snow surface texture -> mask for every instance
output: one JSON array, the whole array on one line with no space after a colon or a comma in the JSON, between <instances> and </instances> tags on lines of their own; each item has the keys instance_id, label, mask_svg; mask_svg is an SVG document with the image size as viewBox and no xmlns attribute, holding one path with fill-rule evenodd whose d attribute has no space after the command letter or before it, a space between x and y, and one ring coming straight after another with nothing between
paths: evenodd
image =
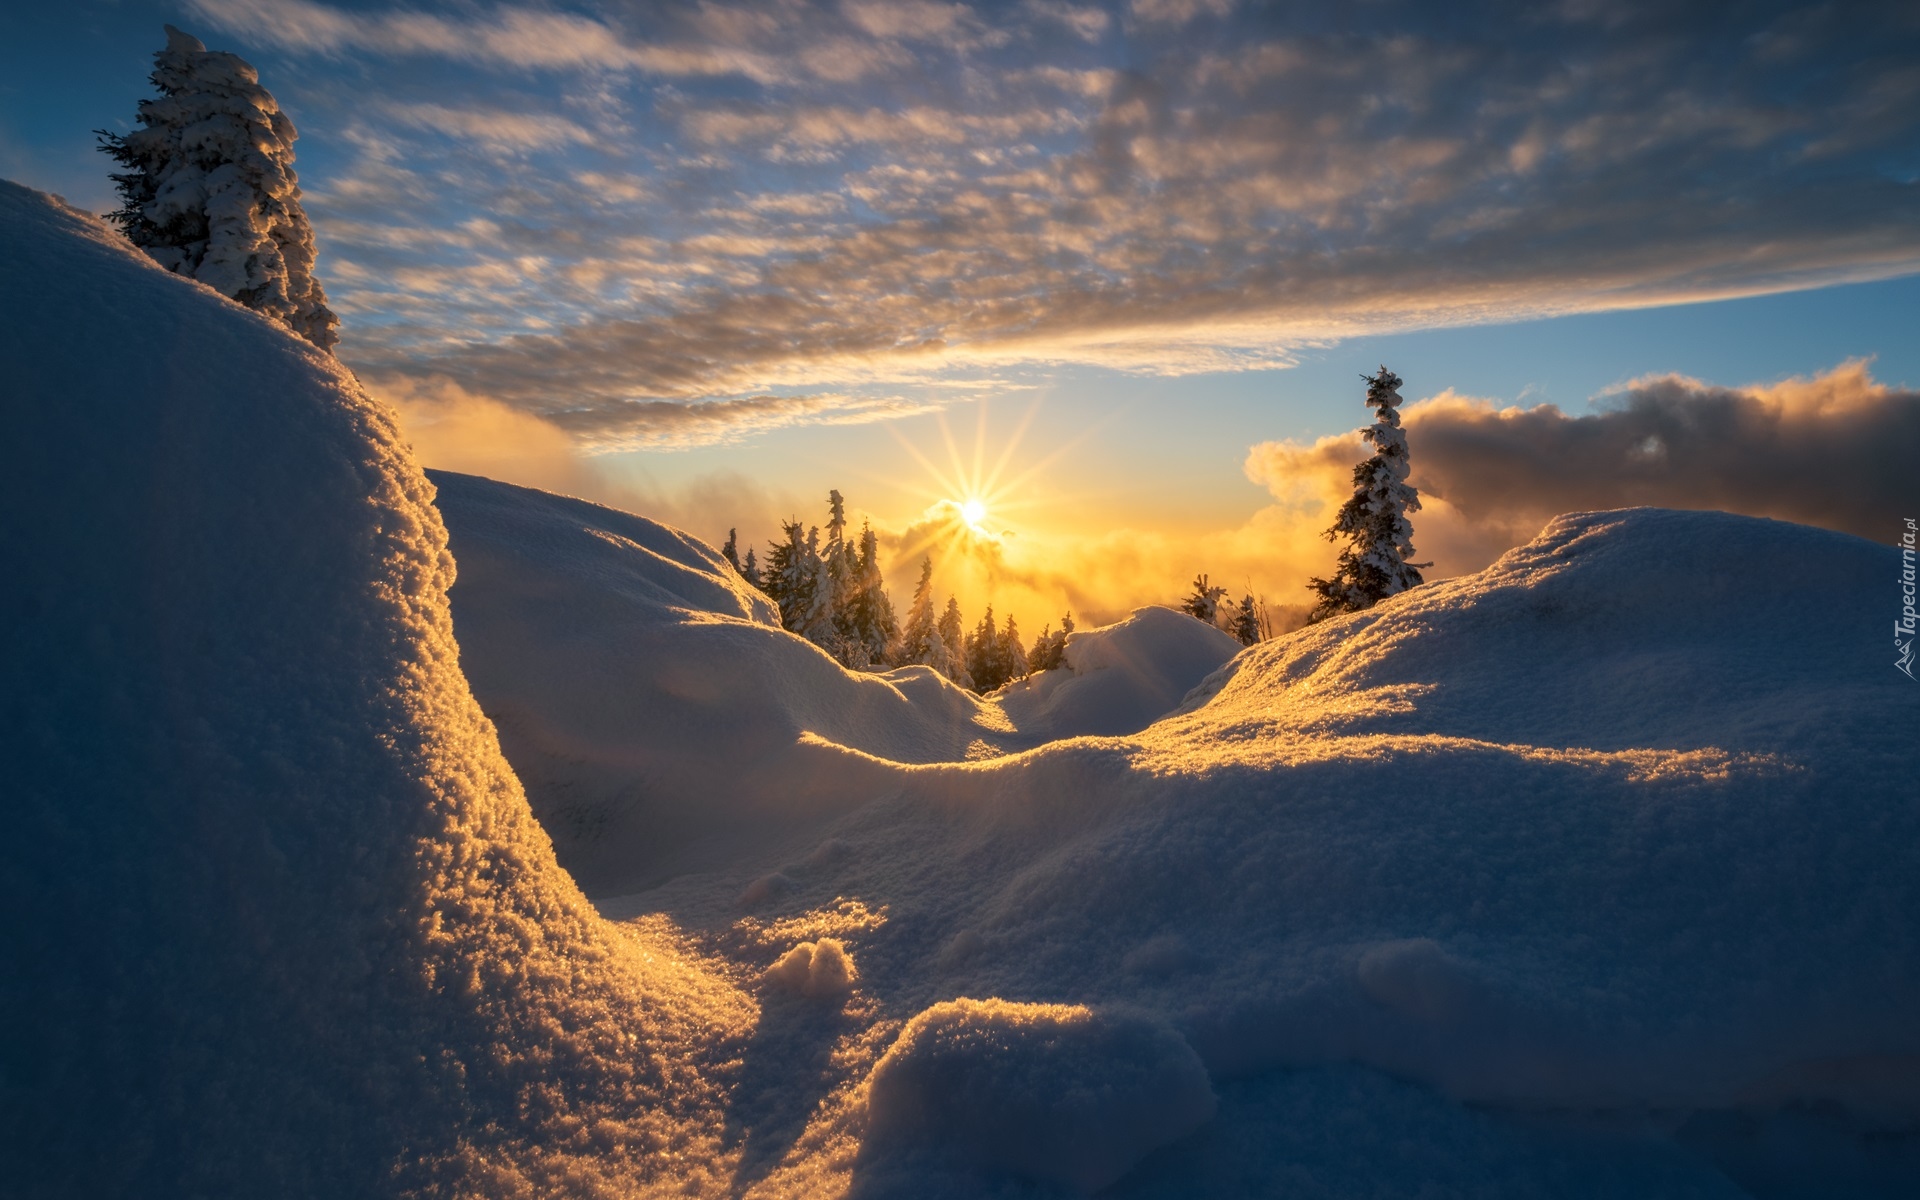
<instances>
[{"instance_id":1,"label":"snow surface texture","mask_svg":"<svg viewBox=\"0 0 1920 1200\"><path fill-rule=\"evenodd\" d=\"M690 960L663 931L607 926L559 867L461 674L445 593L454 571L429 485L400 442L392 421L332 359L262 316L164 271L96 220L10 183L0 187L0 362L6 363L9 435L0 441L8 618L0 628L0 744L7 770L0 988L1 1172L9 1196L361 1196L422 1188L528 1196L724 1170L718 1068L752 1024L752 1001Z\"/></svg>"},{"instance_id":2,"label":"snow surface texture","mask_svg":"<svg viewBox=\"0 0 1920 1200\"><path fill-rule=\"evenodd\" d=\"M889 1092L859 1029L813 1030L845 1065L772 1181L797 1191L837 1186L838 1177L800 1149L878 1123L850 1172L859 1193L968 1196L1018 1177L1084 1185L1119 1170L1118 1195L1406 1195L1425 1184L1474 1195L1911 1195L1920 1178L1920 801L1912 732L1920 697L1884 652L1896 553L1841 534L1723 514L1635 510L1567 516L1481 574L1424 588L1243 653L1199 687L1184 711L1125 739L1067 741L979 764L882 765L893 786L862 776L866 805L725 869L601 903L610 915L662 913L724 948L778 927L839 937L855 958L879 1031L961 996L1145 1013L1184 1037L1217 1085L1221 1114L1195 1135L1086 1174L1039 1166L997 1136L973 1133L942 1146L892 1133ZM942 1127L986 1129L1033 1061L983 1040L972 1117L941 1109ZM1077 1075L1062 1062L1051 1086L1064 1095Z\"/></svg>"},{"instance_id":3,"label":"snow surface texture","mask_svg":"<svg viewBox=\"0 0 1920 1200\"><path fill-rule=\"evenodd\" d=\"M676 684L701 704L745 660L758 682L697 789L650 794L655 811L728 809L760 746L788 747L805 803L712 823L706 864L591 911L552 854L456 664L448 556L430 491L383 412L333 362L267 320L158 270L95 221L11 185L0 189L0 339L15 427L4 456L6 810L2 1158L10 1194L938 1196L1511 1196L1912 1196L1920 1184L1920 800L1912 736L1920 695L1885 653L1898 555L1845 535L1723 515L1644 510L1567 516L1482 574L1424 587L1237 655L1174 714L1126 737L1061 739L1023 752L1006 708L955 696L944 732L912 681L812 675L754 639L764 617L688 539L587 521L625 544L594 573L538 519L501 518L499 563L555 555L547 602L582 622L568 668L599 655L635 673L706 663ZM919 759L814 736L852 696ZM699 654L623 657L622 639L696 637L727 630ZM486 641L512 632L458 612L461 654L480 668Z\"/></svg>"},{"instance_id":4,"label":"snow surface texture","mask_svg":"<svg viewBox=\"0 0 1920 1200\"><path fill-rule=\"evenodd\" d=\"M974 760L1072 735L1133 733L1176 707L1187 692L1241 649L1233 639L1171 609L1143 609L1121 623L1072 635L1067 666L983 699L957 688L931 669L911 666L880 675L845 671L813 643L782 630L770 601L739 579L715 549L653 521L599 505L469 476L432 471L461 573L451 596L466 672L566 864L591 895L636 890L694 866L737 860L748 840L760 842L847 810L896 785L889 765Z\"/></svg>"}]
</instances>

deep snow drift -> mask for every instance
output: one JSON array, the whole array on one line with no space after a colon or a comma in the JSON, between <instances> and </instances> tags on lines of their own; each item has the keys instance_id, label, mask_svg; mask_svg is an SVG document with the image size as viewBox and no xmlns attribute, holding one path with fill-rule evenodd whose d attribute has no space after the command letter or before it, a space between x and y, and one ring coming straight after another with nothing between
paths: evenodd
<instances>
[{"instance_id":1,"label":"deep snow drift","mask_svg":"<svg viewBox=\"0 0 1920 1200\"><path fill-rule=\"evenodd\" d=\"M16 426L4 453L8 814L4 1083L7 1181L19 1194L973 1196L1911 1196L1920 1182L1920 800L1912 738L1920 694L1885 655L1898 555L1883 546L1773 521L1647 510L1566 516L1482 574L1429 586L1234 656L1172 714L1130 735L1031 742L1101 716L1130 688L1044 682L981 704L916 671L870 681L812 667L697 542L634 517L451 476L441 486L463 582L456 587L430 485L351 377L277 326L146 263L92 220L14 187L0 188L0 335ZM534 788L578 778L630 795L677 847L595 915L554 859L506 762L525 748ZM1149 614L1079 666L1173 645ZM649 850L640 820L604 843L609 878ZM506 759L454 658L483 702L499 687Z\"/></svg>"},{"instance_id":2,"label":"deep snow drift","mask_svg":"<svg viewBox=\"0 0 1920 1200\"><path fill-rule=\"evenodd\" d=\"M459 670L445 591L454 571L430 488L385 412L332 360L273 323L155 265L95 220L12 184L0 184L0 360L5 364L9 435L0 441L7 621L0 623L0 739L7 775L0 1026L6 1028L0 1173L13 1196L359 1196L429 1186L528 1195L724 1169L719 1085L754 1012L744 994L689 961L667 935L603 923L556 861Z\"/></svg>"}]
</instances>

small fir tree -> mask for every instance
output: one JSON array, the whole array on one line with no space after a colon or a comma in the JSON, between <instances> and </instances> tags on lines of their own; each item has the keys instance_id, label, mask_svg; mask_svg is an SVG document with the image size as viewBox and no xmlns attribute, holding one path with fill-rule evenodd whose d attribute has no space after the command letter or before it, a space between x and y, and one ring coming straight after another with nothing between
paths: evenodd
<instances>
[{"instance_id":1,"label":"small fir tree","mask_svg":"<svg viewBox=\"0 0 1920 1200\"><path fill-rule=\"evenodd\" d=\"M1208 576L1204 573L1197 576L1193 586L1193 592L1182 603L1181 610L1209 625L1219 627L1221 623L1221 601L1227 593L1227 588L1210 585Z\"/></svg>"},{"instance_id":2,"label":"small fir tree","mask_svg":"<svg viewBox=\"0 0 1920 1200\"><path fill-rule=\"evenodd\" d=\"M959 687L972 690L974 685L968 663L968 647L964 632L963 618L956 597L951 597L936 627L948 664L947 677Z\"/></svg>"},{"instance_id":3,"label":"small fir tree","mask_svg":"<svg viewBox=\"0 0 1920 1200\"><path fill-rule=\"evenodd\" d=\"M851 593L849 599L850 616L846 623L846 632L850 642L860 647L859 653L871 664L878 666L894 659L900 637L899 625L879 567L876 535L869 524L864 521L859 550L851 559Z\"/></svg>"},{"instance_id":4,"label":"small fir tree","mask_svg":"<svg viewBox=\"0 0 1920 1200\"><path fill-rule=\"evenodd\" d=\"M1009 613L1005 626L998 639L995 651L1002 684L1013 682L1026 677L1029 673L1027 664L1028 654L1023 644L1013 615Z\"/></svg>"},{"instance_id":5,"label":"small fir tree","mask_svg":"<svg viewBox=\"0 0 1920 1200\"><path fill-rule=\"evenodd\" d=\"M763 589L763 584L754 549L749 547L744 562L741 567L742 577L751 585L757 589Z\"/></svg>"},{"instance_id":6,"label":"small fir tree","mask_svg":"<svg viewBox=\"0 0 1920 1200\"><path fill-rule=\"evenodd\" d=\"M994 622L993 611L990 603L982 619L967 640L965 660L973 691L982 694L990 693L1005 682L999 644L999 634Z\"/></svg>"},{"instance_id":7,"label":"small fir tree","mask_svg":"<svg viewBox=\"0 0 1920 1200\"><path fill-rule=\"evenodd\" d=\"M1359 611L1424 582L1418 568L1431 563L1413 563L1412 528L1406 514L1420 509L1417 491L1406 482L1409 474L1408 447L1396 408L1403 402L1398 390L1403 381L1383 366L1375 376L1363 376L1368 385L1366 404L1376 410L1376 422L1361 433L1377 452L1353 470L1354 491L1325 535L1329 541L1348 539L1332 579L1313 578L1308 586L1320 598L1308 617L1309 624L1343 613Z\"/></svg>"},{"instance_id":8,"label":"small fir tree","mask_svg":"<svg viewBox=\"0 0 1920 1200\"><path fill-rule=\"evenodd\" d=\"M722 556L736 572L743 572L743 567L737 551L737 529L730 528L728 537L722 548Z\"/></svg>"},{"instance_id":9,"label":"small fir tree","mask_svg":"<svg viewBox=\"0 0 1920 1200\"><path fill-rule=\"evenodd\" d=\"M1050 627L1045 627L1029 653L1028 663L1030 674L1055 669L1065 665L1065 654L1067 642L1075 627L1070 610L1063 615L1060 631L1052 632Z\"/></svg>"},{"instance_id":10,"label":"small fir tree","mask_svg":"<svg viewBox=\"0 0 1920 1200\"><path fill-rule=\"evenodd\" d=\"M923 559L923 566L910 606L907 620L902 633L898 659L899 665L933 664L937 647L943 650L933 610L931 583L933 569L930 556Z\"/></svg>"},{"instance_id":11,"label":"small fir tree","mask_svg":"<svg viewBox=\"0 0 1920 1200\"><path fill-rule=\"evenodd\" d=\"M293 168L295 127L259 82L257 70L233 54L208 51L200 41L168 25L166 48L157 53L151 80L162 95L139 103L138 128L124 136L98 130L99 148L126 169L112 175L123 202L109 217L133 242L169 271L193 278L279 322L324 351L333 352L338 322L313 271L315 244Z\"/></svg>"},{"instance_id":12,"label":"small fir tree","mask_svg":"<svg viewBox=\"0 0 1920 1200\"><path fill-rule=\"evenodd\" d=\"M1254 599L1251 594L1246 594L1240 603L1233 617L1231 632L1243 645L1251 646L1262 640L1261 623Z\"/></svg>"},{"instance_id":13,"label":"small fir tree","mask_svg":"<svg viewBox=\"0 0 1920 1200\"><path fill-rule=\"evenodd\" d=\"M762 588L780 609L784 629L804 636L807 619L813 610L818 576L818 528L808 531L796 520L782 523L786 541L771 544Z\"/></svg>"}]
</instances>

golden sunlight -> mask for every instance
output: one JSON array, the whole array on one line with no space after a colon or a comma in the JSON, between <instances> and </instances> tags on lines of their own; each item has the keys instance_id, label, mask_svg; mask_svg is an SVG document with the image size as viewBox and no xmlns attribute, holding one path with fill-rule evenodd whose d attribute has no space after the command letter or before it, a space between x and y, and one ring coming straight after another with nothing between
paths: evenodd
<instances>
[{"instance_id":1,"label":"golden sunlight","mask_svg":"<svg viewBox=\"0 0 1920 1200\"><path fill-rule=\"evenodd\" d=\"M976 498L966 500L958 505L960 515L969 528L977 532L982 531L983 522L987 514L987 509L985 503Z\"/></svg>"}]
</instances>

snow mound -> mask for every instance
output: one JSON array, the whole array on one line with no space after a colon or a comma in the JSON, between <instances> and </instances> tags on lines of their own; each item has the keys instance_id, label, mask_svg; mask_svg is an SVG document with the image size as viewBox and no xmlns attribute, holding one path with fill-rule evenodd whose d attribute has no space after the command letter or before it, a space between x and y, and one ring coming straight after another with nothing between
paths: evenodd
<instances>
[{"instance_id":1,"label":"snow mound","mask_svg":"<svg viewBox=\"0 0 1920 1200\"><path fill-rule=\"evenodd\" d=\"M451 599L466 672L566 866L592 895L638 891L676 873L732 861L745 850L899 788L903 766L988 758L1067 736L1133 732L1167 710L1240 647L1234 640L1170 609L1144 609L1120 624L1072 636L1067 667L982 700L926 667L909 667L878 675L846 671L814 645L779 628L772 605L702 542L656 522L595 504L465 475L430 471L461 571Z\"/></svg>"},{"instance_id":2,"label":"snow mound","mask_svg":"<svg viewBox=\"0 0 1920 1200\"><path fill-rule=\"evenodd\" d=\"M763 977L771 985L814 999L843 997L849 993L858 977L852 960L840 939L822 937L818 942L803 942L795 946L768 968Z\"/></svg>"},{"instance_id":3,"label":"snow mound","mask_svg":"<svg viewBox=\"0 0 1920 1200\"><path fill-rule=\"evenodd\" d=\"M466 672L568 868L591 894L628 892L695 864L733 857L749 841L858 804L891 784L884 764L964 759L974 743L998 744L1013 732L996 710L923 668L889 677L847 672L814 645L779 628L771 602L737 577L714 550L682 533L615 509L469 476L433 472L462 573L451 597Z\"/></svg>"},{"instance_id":4,"label":"snow mound","mask_svg":"<svg viewBox=\"0 0 1920 1200\"><path fill-rule=\"evenodd\" d=\"M160 268L94 219L13 184L0 184L0 360L7 364L9 435L0 445L7 517L0 530L10 616L0 627L0 750L8 776L1 987L7 1132L0 1163L12 1195L374 1195L414 1190L505 1195L631 1189L659 1176L670 1155L720 1162L722 1118L707 1069L752 1022L752 1003L651 932L605 925L560 868L459 669L446 593L454 572L430 486L402 445L391 417L333 360L271 321Z\"/></svg>"},{"instance_id":5,"label":"snow mound","mask_svg":"<svg viewBox=\"0 0 1920 1200\"><path fill-rule=\"evenodd\" d=\"M1283 1179L1303 1195L1409 1194L1425 1170L1494 1195L1537 1195L1578 1179L1585 1195L1812 1195L1790 1182L1825 1175L1864 1195L1908 1195L1920 1173L1920 872L1920 800L1911 748L1920 695L1886 653L1899 553L1843 534L1724 514L1634 511L1567 516L1486 572L1410 592L1240 654L1171 715L1128 738L1068 740L989 762L918 767L889 792L758 860L625 901L693 924L728 921L742 884L776 869L794 884L754 910L759 921L801 921L845 896L888 919L844 935L861 962L861 995L900 1017L960 995L1149 1013L1183 1035L1217 1085L1220 1130L1151 1157L1117 1186L1126 1194L1183 1196L1175 1161L1225 1194L1263 1194L1225 1181ZM1279 1137L1260 1123L1302 1120L1303 1097L1349 1091L1365 1112L1327 1112ZM845 849L828 865L801 870L804 848L828 837ZM1381 1137L1406 1151L1371 1156ZM1470 1156L1442 1153L1466 1137Z\"/></svg>"},{"instance_id":6,"label":"snow mound","mask_svg":"<svg viewBox=\"0 0 1920 1200\"><path fill-rule=\"evenodd\" d=\"M1889 554L1851 536L1733 514L1634 509L1559 516L1532 542L1508 553L1483 572L1417 589L1363 613L1330 620L1264 646L1209 681L1194 700L1209 699L1211 726L1244 720L1246 731L1357 735L1408 733L1550 747L1695 749L1764 752L1847 736L1874 706L1895 695L1870 632L1892 618L1869 611Z\"/></svg>"},{"instance_id":7,"label":"snow mound","mask_svg":"<svg viewBox=\"0 0 1920 1200\"><path fill-rule=\"evenodd\" d=\"M1135 733L1175 709L1196 684L1244 649L1238 641L1210 625L1167 607L1143 607L1116 624L1069 635L1065 668L1044 672L1008 686L995 696L1008 716L1022 732L1051 738Z\"/></svg>"},{"instance_id":8,"label":"snow mound","mask_svg":"<svg viewBox=\"0 0 1920 1200\"><path fill-rule=\"evenodd\" d=\"M1189 1045L1165 1022L1136 1014L1093 1011L1081 1006L1020 1004L999 1000L958 999L933 1006L913 1018L873 1069L868 1085L866 1154L871 1158L918 1150L977 1171L1010 1173L1091 1193L1114 1182L1151 1150L1188 1134L1213 1116L1215 1102L1206 1072Z\"/></svg>"}]
</instances>

